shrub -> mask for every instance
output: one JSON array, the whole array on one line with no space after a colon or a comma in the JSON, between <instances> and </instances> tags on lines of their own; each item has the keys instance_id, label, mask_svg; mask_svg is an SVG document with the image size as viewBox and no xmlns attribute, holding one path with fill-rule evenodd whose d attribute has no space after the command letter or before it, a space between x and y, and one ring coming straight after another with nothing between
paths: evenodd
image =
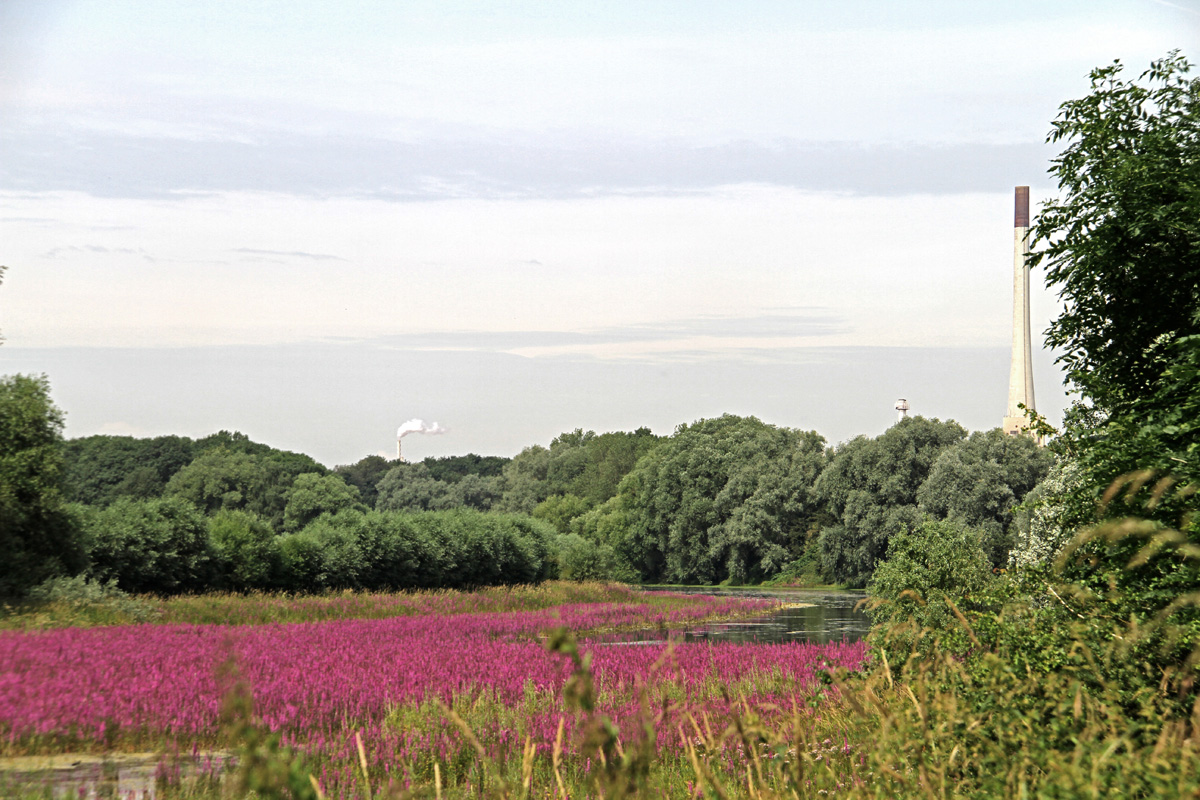
<instances>
[{"instance_id":1,"label":"shrub","mask_svg":"<svg viewBox=\"0 0 1200 800\"><path fill-rule=\"evenodd\" d=\"M242 511L221 510L208 520L208 531L218 582L230 589L237 591L268 588L271 584L278 562L275 535L267 523L253 513Z\"/></svg>"},{"instance_id":2,"label":"shrub","mask_svg":"<svg viewBox=\"0 0 1200 800\"><path fill-rule=\"evenodd\" d=\"M27 600L33 611L46 614L57 625L128 624L150 620L159 613L159 609L145 599L132 596L120 590L115 581L99 582L81 575L47 580L30 591Z\"/></svg>"},{"instance_id":3,"label":"shrub","mask_svg":"<svg viewBox=\"0 0 1200 800\"><path fill-rule=\"evenodd\" d=\"M911 531L905 530L891 538L888 559L878 564L867 590L876 602L871 611L876 621L890 627L879 643L889 648L893 658L907 656L906 650L918 645L918 639L903 633L911 626L916 629L931 629L944 632L942 646L950 646L955 653L964 653L971 643L952 623L955 609L973 600L978 601L992 579L990 563L981 546L979 532L954 519L934 521L927 520Z\"/></svg>"},{"instance_id":4,"label":"shrub","mask_svg":"<svg viewBox=\"0 0 1200 800\"><path fill-rule=\"evenodd\" d=\"M558 577L564 580L579 581L598 581L631 580L630 570L620 562L614 550L609 546L590 541L576 534L568 534L557 537L558 559Z\"/></svg>"},{"instance_id":5,"label":"shrub","mask_svg":"<svg viewBox=\"0 0 1200 800\"><path fill-rule=\"evenodd\" d=\"M361 511L352 509L321 516L298 533L279 538L280 586L291 590L306 591L339 588L394 589L449 588L538 582L552 575L553 530L549 525L522 515L490 514L467 510L432 512L394 511Z\"/></svg>"},{"instance_id":6,"label":"shrub","mask_svg":"<svg viewBox=\"0 0 1200 800\"><path fill-rule=\"evenodd\" d=\"M64 510L62 492L62 438L63 414L50 399L48 382L44 377L0 376L0 554L0 597L19 597L40 581L72 572L83 566L83 553L74 519Z\"/></svg>"},{"instance_id":7,"label":"shrub","mask_svg":"<svg viewBox=\"0 0 1200 800\"><path fill-rule=\"evenodd\" d=\"M91 561L90 576L103 581L115 581L122 590L137 593L145 592L163 594L200 590L209 586L212 578L212 553L209 546L207 524L201 512L188 502L175 498L140 500L121 498L107 508L84 510L83 519Z\"/></svg>"}]
</instances>

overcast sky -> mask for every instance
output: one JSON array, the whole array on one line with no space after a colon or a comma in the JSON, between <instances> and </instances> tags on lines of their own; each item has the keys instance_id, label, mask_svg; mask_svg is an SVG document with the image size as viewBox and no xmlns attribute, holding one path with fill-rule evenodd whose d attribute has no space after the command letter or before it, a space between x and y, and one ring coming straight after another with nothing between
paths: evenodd
<instances>
[{"instance_id":1,"label":"overcast sky","mask_svg":"<svg viewBox=\"0 0 1200 800\"><path fill-rule=\"evenodd\" d=\"M1134 75L1174 48L1195 57L1200 0L1089 0L1085 2L617 2L187 2L0 0L0 262L10 267L0 292L0 372L47 373L71 436L105 433L204 435L222 427L335 464L394 449L396 426L414 416L443 424L446 435L405 438L406 457L472 452L509 455L568 429L656 429L728 411L822 432L832 443L886 429L900 395L918 412L982 429L999 425L1007 401L1013 185L1030 184L1034 202L1049 195L1047 130L1060 102L1087 93L1089 69L1120 59ZM1050 353L1034 359L1039 407L1055 420L1067 402ZM1056 300L1039 287L1032 298L1035 334L1056 314Z\"/></svg>"}]
</instances>

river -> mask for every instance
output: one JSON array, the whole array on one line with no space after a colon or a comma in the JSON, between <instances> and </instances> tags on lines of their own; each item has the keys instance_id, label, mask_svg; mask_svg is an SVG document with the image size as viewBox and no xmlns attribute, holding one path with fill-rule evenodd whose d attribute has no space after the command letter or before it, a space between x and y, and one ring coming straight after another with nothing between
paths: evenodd
<instances>
[{"instance_id":1,"label":"river","mask_svg":"<svg viewBox=\"0 0 1200 800\"><path fill-rule=\"evenodd\" d=\"M860 592L828 590L804 590L757 588L675 587L646 587L646 591L662 591L772 599L781 603L781 608L761 616L730 621L699 624L680 631L672 631L668 634L683 641L720 641L774 643L793 641L820 643L860 640L869 632L870 619L860 605L866 596ZM668 632L647 628L604 637L609 643L626 645L655 643L667 638Z\"/></svg>"}]
</instances>

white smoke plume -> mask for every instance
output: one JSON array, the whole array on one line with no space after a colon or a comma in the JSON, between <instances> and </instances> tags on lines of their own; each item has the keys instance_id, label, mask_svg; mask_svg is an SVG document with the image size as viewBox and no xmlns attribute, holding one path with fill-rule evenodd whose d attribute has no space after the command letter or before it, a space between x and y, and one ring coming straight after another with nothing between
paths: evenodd
<instances>
[{"instance_id":1,"label":"white smoke plume","mask_svg":"<svg viewBox=\"0 0 1200 800\"><path fill-rule=\"evenodd\" d=\"M399 427L397 433L397 439L403 439L406 435L414 433L434 435L438 435L446 433L448 429L441 426L436 422L427 425L422 419L410 419Z\"/></svg>"}]
</instances>

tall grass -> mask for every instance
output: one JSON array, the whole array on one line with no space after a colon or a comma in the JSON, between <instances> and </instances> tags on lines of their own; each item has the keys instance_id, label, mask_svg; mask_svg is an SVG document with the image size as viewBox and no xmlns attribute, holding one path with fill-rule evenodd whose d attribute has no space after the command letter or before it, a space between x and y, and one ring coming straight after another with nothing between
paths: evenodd
<instances>
[{"instance_id":1,"label":"tall grass","mask_svg":"<svg viewBox=\"0 0 1200 800\"><path fill-rule=\"evenodd\" d=\"M380 619L400 616L531 611L582 603L632 604L664 611L680 610L697 604L687 596L664 592L644 592L620 583L550 581L531 586L507 586L483 588L474 591L430 590L403 592L331 592L315 594L273 593L212 593L161 598L147 595L130 596L110 585L93 583L80 579L66 579L19 605L0 607L0 630L46 630L55 628L124 625L143 623L209 625L260 625L350 619Z\"/></svg>"}]
</instances>

